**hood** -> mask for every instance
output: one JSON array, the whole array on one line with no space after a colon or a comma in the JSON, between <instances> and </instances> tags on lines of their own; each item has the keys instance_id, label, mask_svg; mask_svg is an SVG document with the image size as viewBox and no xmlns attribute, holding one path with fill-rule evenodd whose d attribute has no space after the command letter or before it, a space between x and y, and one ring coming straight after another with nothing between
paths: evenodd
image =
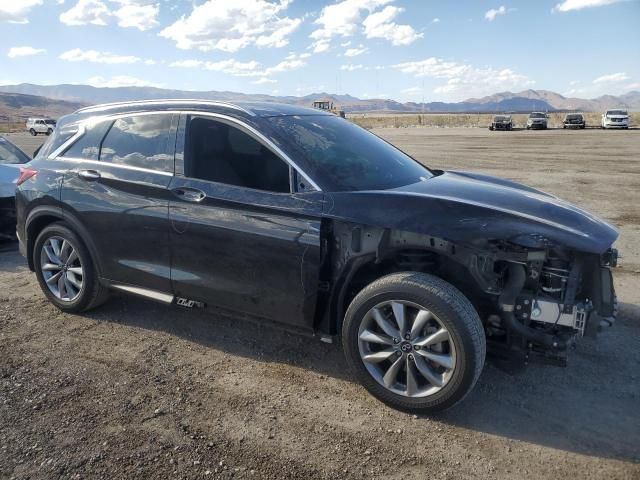
<instances>
[{"instance_id":1,"label":"hood","mask_svg":"<svg viewBox=\"0 0 640 480\"><path fill-rule=\"evenodd\" d=\"M517 183L481 174L454 171L446 172L422 182L390 190L371 192L347 192L343 194L327 194L332 196L334 212L356 210L362 201L362 214L366 215L366 209L371 210L373 224L423 233L455 241L461 241L474 244L490 240L510 240L543 236L555 244L590 253L601 253L611 246L618 236L617 230L601 219L557 197ZM342 206L342 200L350 202ZM338 198L344 195L346 199Z\"/></svg>"}]
</instances>

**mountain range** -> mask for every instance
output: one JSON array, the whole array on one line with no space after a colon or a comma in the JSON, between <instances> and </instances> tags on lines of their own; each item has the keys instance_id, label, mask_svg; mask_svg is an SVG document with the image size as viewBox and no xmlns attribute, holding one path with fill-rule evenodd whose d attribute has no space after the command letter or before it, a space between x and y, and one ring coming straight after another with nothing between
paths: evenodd
<instances>
[{"instance_id":1,"label":"mountain range","mask_svg":"<svg viewBox=\"0 0 640 480\"><path fill-rule=\"evenodd\" d=\"M21 119L35 108L41 108L41 115L56 116L73 111L82 105L122 101L159 99L166 98L194 98L224 101L277 102L308 106L315 100L328 100L348 113L367 112L391 112L406 113L415 112L448 113L524 112L537 111L570 111L601 112L609 108L621 107L631 110L640 110L640 91L632 91L620 96L606 95L592 99L570 98L551 91L531 89L519 92L503 92L480 98L471 98L464 101L451 103L441 102L418 103L412 102L401 103L390 99L362 99L349 95L339 95L322 92L303 96L275 96L263 94L249 94L225 91L190 91L143 87L100 88L81 84L39 85L23 83L24 84L0 86L0 112L0 118L12 115Z\"/></svg>"}]
</instances>

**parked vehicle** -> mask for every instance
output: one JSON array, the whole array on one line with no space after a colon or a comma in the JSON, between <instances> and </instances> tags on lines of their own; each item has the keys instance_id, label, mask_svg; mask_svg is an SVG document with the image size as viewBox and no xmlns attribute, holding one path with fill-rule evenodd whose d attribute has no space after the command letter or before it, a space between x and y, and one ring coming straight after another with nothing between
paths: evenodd
<instances>
[{"instance_id":1,"label":"parked vehicle","mask_svg":"<svg viewBox=\"0 0 640 480\"><path fill-rule=\"evenodd\" d=\"M548 125L548 114L541 112L531 112L528 117L526 127L527 130L532 129L547 129Z\"/></svg>"},{"instance_id":2,"label":"parked vehicle","mask_svg":"<svg viewBox=\"0 0 640 480\"><path fill-rule=\"evenodd\" d=\"M43 118L29 118L26 123L26 127L33 137L39 134L43 134L50 135L56 127L56 123L55 120Z\"/></svg>"},{"instance_id":3,"label":"parked vehicle","mask_svg":"<svg viewBox=\"0 0 640 480\"><path fill-rule=\"evenodd\" d=\"M578 128L582 129L586 128L586 123L583 113L571 113L565 115L563 122L563 128Z\"/></svg>"},{"instance_id":4,"label":"parked vehicle","mask_svg":"<svg viewBox=\"0 0 640 480\"><path fill-rule=\"evenodd\" d=\"M20 174L20 167L31 160L29 157L17 147L0 135L0 239L15 238L16 221L15 204L15 197L16 181Z\"/></svg>"},{"instance_id":5,"label":"parked vehicle","mask_svg":"<svg viewBox=\"0 0 640 480\"><path fill-rule=\"evenodd\" d=\"M48 300L65 312L83 312L104 303L110 290L123 291L187 308L215 307L215 311L268 322L330 342L339 336L349 365L368 392L395 408L413 412L433 412L453 406L471 390L482 371L487 343L506 352L520 350L530 361L539 355L562 364L576 337L593 334L615 317L615 298L610 267L616 266L616 228L556 197L510 181L479 174L429 169L373 134L328 112L288 105L175 100L127 103L86 108L63 118L36 158L23 169L16 195L20 248Z\"/></svg>"},{"instance_id":6,"label":"parked vehicle","mask_svg":"<svg viewBox=\"0 0 640 480\"><path fill-rule=\"evenodd\" d=\"M629 115L627 110L621 109L615 109L611 110L607 110L602 116L601 121L601 128L621 128L628 129L630 124L630 120Z\"/></svg>"},{"instance_id":7,"label":"parked vehicle","mask_svg":"<svg viewBox=\"0 0 640 480\"><path fill-rule=\"evenodd\" d=\"M496 130L513 130L513 121L511 115L496 115L493 120L489 128L491 131Z\"/></svg>"}]
</instances>

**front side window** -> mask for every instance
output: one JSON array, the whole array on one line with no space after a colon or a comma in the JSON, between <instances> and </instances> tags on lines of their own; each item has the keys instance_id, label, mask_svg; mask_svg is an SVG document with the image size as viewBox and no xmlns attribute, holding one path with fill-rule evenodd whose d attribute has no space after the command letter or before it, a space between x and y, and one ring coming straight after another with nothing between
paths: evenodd
<instances>
[{"instance_id":1,"label":"front side window","mask_svg":"<svg viewBox=\"0 0 640 480\"><path fill-rule=\"evenodd\" d=\"M208 118L197 117L189 119L186 138L185 175L192 178L277 193L290 193L290 172L289 165L251 135L229 124Z\"/></svg>"},{"instance_id":2,"label":"front side window","mask_svg":"<svg viewBox=\"0 0 640 480\"><path fill-rule=\"evenodd\" d=\"M172 120L172 114L155 114L151 115L139 115L117 119L114 122L102 143L99 160L105 162L167 172L173 172L173 162L175 145L171 128Z\"/></svg>"},{"instance_id":3,"label":"front side window","mask_svg":"<svg viewBox=\"0 0 640 480\"><path fill-rule=\"evenodd\" d=\"M306 158L305 172L318 181L324 190L341 191L356 191L390 189L415 183L431 178L433 174L426 168L404 153L370 132L334 115L304 115L292 116L269 117L265 119L275 128L280 146L293 158L301 156Z\"/></svg>"}]
</instances>

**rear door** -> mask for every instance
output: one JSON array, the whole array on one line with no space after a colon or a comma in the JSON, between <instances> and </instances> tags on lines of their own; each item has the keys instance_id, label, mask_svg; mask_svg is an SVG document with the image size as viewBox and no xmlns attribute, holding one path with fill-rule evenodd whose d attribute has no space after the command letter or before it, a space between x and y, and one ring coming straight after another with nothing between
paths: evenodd
<instances>
[{"instance_id":1,"label":"rear door","mask_svg":"<svg viewBox=\"0 0 640 480\"><path fill-rule=\"evenodd\" d=\"M170 113L149 112L106 119L92 126L63 156L69 169L65 176L62 191L62 202L78 220L93 240L102 270L101 275L110 281L167 293L171 292L168 235L168 186L173 176L176 128L179 115Z\"/></svg>"},{"instance_id":2,"label":"rear door","mask_svg":"<svg viewBox=\"0 0 640 480\"><path fill-rule=\"evenodd\" d=\"M178 146L186 145L184 156L177 154L176 174L171 183L170 209L173 288L177 296L271 320L302 329L311 329L317 294L320 250L320 214L322 210L322 192L291 193L291 167L255 134L232 120L196 115L182 118Z\"/></svg>"}]
</instances>

